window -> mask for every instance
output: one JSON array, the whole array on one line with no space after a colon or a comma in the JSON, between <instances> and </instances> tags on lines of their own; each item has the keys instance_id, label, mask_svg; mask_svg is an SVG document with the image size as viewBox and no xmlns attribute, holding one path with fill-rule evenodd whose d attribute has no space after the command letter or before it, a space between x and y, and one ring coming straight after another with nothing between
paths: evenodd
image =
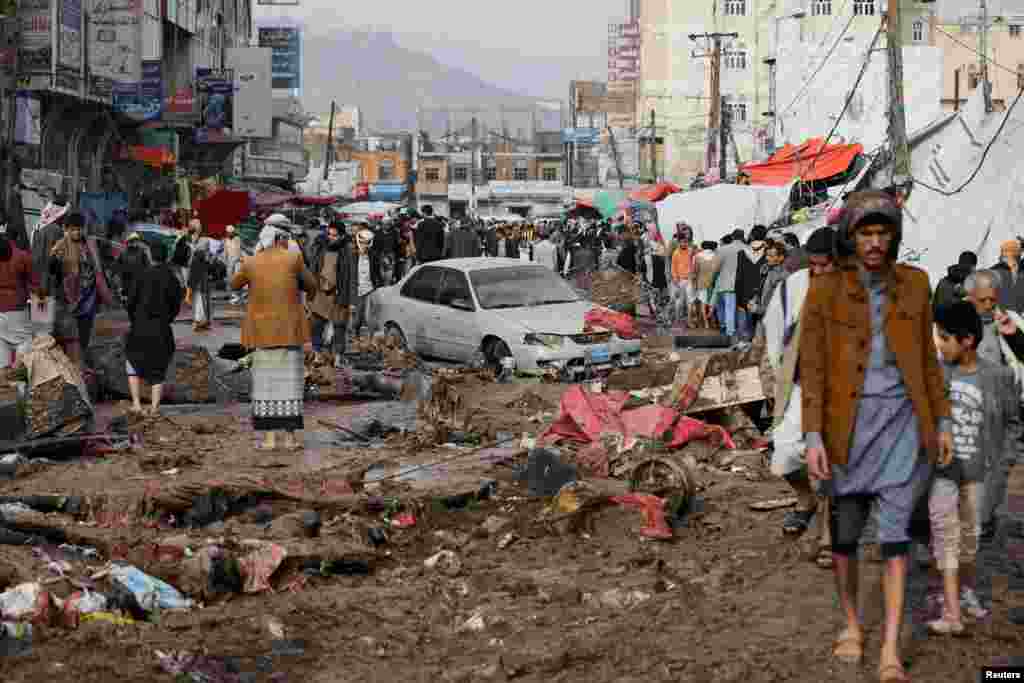
<instances>
[{"instance_id":1,"label":"window","mask_svg":"<svg viewBox=\"0 0 1024 683\"><path fill-rule=\"evenodd\" d=\"M733 123L746 122L747 120L747 105L743 102L739 102L735 103L727 103L727 110Z\"/></svg>"},{"instance_id":2,"label":"window","mask_svg":"<svg viewBox=\"0 0 1024 683\"><path fill-rule=\"evenodd\" d=\"M1014 38L1021 38L1021 25L1015 24L1009 24L1009 35Z\"/></svg>"},{"instance_id":3,"label":"window","mask_svg":"<svg viewBox=\"0 0 1024 683\"><path fill-rule=\"evenodd\" d=\"M378 179L381 181L386 181L393 180L395 175L394 162L388 158L380 161L378 168Z\"/></svg>"},{"instance_id":4,"label":"window","mask_svg":"<svg viewBox=\"0 0 1024 683\"><path fill-rule=\"evenodd\" d=\"M542 179L549 182L558 180L558 169L555 167L545 167L542 172Z\"/></svg>"},{"instance_id":5,"label":"window","mask_svg":"<svg viewBox=\"0 0 1024 683\"><path fill-rule=\"evenodd\" d=\"M513 170L513 179L517 181L524 181L528 180L528 168L524 167L517 166Z\"/></svg>"},{"instance_id":6,"label":"window","mask_svg":"<svg viewBox=\"0 0 1024 683\"><path fill-rule=\"evenodd\" d=\"M440 292L438 303L443 306L451 306L453 301L457 300L461 300L465 302L475 311L475 308L469 286L464 273L450 269L443 269L444 277Z\"/></svg>"},{"instance_id":7,"label":"window","mask_svg":"<svg viewBox=\"0 0 1024 683\"><path fill-rule=\"evenodd\" d=\"M731 50L725 53L725 65L727 69L734 70L743 70L747 69L746 50Z\"/></svg>"},{"instance_id":8,"label":"window","mask_svg":"<svg viewBox=\"0 0 1024 683\"><path fill-rule=\"evenodd\" d=\"M497 171L496 166L488 166L486 169L486 179L489 181L495 181L497 178Z\"/></svg>"},{"instance_id":9,"label":"window","mask_svg":"<svg viewBox=\"0 0 1024 683\"><path fill-rule=\"evenodd\" d=\"M914 21L912 27L912 38L913 42L918 43L924 41L924 26L923 22L919 21Z\"/></svg>"},{"instance_id":10,"label":"window","mask_svg":"<svg viewBox=\"0 0 1024 683\"><path fill-rule=\"evenodd\" d=\"M875 16L875 0L855 0L854 5L854 16Z\"/></svg>"},{"instance_id":11,"label":"window","mask_svg":"<svg viewBox=\"0 0 1024 683\"><path fill-rule=\"evenodd\" d=\"M456 182L468 182L468 168L464 166L458 166L453 169L453 180Z\"/></svg>"},{"instance_id":12,"label":"window","mask_svg":"<svg viewBox=\"0 0 1024 683\"><path fill-rule=\"evenodd\" d=\"M976 65L972 64L968 66L968 87L971 91L978 87L980 78Z\"/></svg>"},{"instance_id":13,"label":"window","mask_svg":"<svg viewBox=\"0 0 1024 683\"><path fill-rule=\"evenodd\" d=\"M828 16L832 14L832 4L831 0L814 0L812 7L812 16Z\"/></svg>"},{"instance_id":14,"label":"window","mask_svg":"<svg viewBox=\"0 0 1024 683\"><path fill-rule=\"evenodd\" d=\"M724 14L727 16L746 16L746 0L726 0L724 10Z\"/></svg>"},{"instance_id":15,"label":"window","mask_svg":"<svg viewBox=\"0 0 1024 683\"><path fill-rule=\"evenodd\" d=\"M440 268L427 266L415 274L405 285L400 292L402 296L433 304L436 302L444 270Z\"/></svg>"},{"instance_id":16,"label":"window","mask_svg":"<svg viewBox=\"0 0 1024 683\"><path fill-rule=\"evenodd\" d=\"M428 182L440 182L440 168L432 167L425 169L425 180Z\"/></svg>"}]
</instances>

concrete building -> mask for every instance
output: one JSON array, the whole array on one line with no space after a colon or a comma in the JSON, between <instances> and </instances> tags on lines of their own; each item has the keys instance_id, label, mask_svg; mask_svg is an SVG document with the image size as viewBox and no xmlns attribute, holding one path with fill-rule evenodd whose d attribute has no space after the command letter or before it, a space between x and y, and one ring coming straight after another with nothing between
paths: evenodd
<instances>
[{"instance_id":1,"label":"concrete building","mask_svg":"<svg viewBox=\"0 0 1024 683\"><path fill-rule=\"evenodd\" d=\"M307 119L297 98L278 98L273 100L272 138L268 140L249 141L242 157L242 179L277 185L292 191L295 183L307 177L310 166L309 154L303 143L303 134Z\"/></svg>"},{"instance_id":2,"label":"concrete building","mask_svg":"<svg viewBox=\"0 0 1024 683\"><path fill-rule=\"evenodd\" d=\"M951 112L964 105L972 94L980 87L982 74L980 17L977 6L968 11L948 3L941 8L934 28L935 42L943 51L943 67L942 106L944 111ZM992 87L991 94L993 110L1005 109L1024 85L1024 3L1005 3L990 3L988 41L989 72L988 77ZM1001 13L1012 8L1016 13Z\"/></svg>"},{"instance_id":3,"label":"concrete building","mask_svg":"<svg viewBox=\"0 0 1024 683\"><path fill-rule=\"evenodd\" d=\"M692 42L688 35L718 32L738 34L738 38L723 40L720 93L729 98L735 154L741 162L765 158L776 148L774 110L781 105L780 117L789 115L786 102L773 91L773 82L790 82L794 76L808 78L815 70L805 61L784 60L775 46L811 45L816 49L800 51L826 55L831 46L849 41L859 44L871 38L880 25L883 0L777 0L768 3L757 0L694 0L685 3L668 0L642 0L640 9L641 37L641 84L638 109L639 125L646 124L653 110L657 135L664 137L664 178L683 184L704 169L711 93L711 42L703 39ZM904 42L911 45L923 27L927 27L932 9L914 0L903 0ZM819 126L816 135L826 135L829 126L827 117ZM730 154L730 167L735 167L735 158ZM926 45L931 33L925 31Z\"/></svg>"}]
</instances>

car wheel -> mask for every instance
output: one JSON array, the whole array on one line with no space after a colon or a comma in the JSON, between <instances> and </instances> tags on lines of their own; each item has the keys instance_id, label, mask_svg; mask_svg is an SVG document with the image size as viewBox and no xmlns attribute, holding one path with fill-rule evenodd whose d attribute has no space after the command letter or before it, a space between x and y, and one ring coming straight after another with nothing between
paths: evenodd
<instances>
[{"instance_id":1,"label":"car wheel","mask_svg":"<svg viewBox=\"0 0 1024 683\"><path fill-rule=\"evenodd\" d=\"M393 323L388 323L385 327L385 336L394 340L399 348L406 351L410 351L406 338L399 326Z\"/></svg>"},{"instance_id":2,"label":"car wheel","mask_svg":"<svg viewBox=\"0 0 1024 683\"><path fill-rule=\"evenodd\" d=\"M501 374L503 370L502 361L505 358L511 357L512 353L506 343L499 339L491 339L485 347L484 353L488 366L494 371L496 376Z\"/></svg>"}]
</instances>

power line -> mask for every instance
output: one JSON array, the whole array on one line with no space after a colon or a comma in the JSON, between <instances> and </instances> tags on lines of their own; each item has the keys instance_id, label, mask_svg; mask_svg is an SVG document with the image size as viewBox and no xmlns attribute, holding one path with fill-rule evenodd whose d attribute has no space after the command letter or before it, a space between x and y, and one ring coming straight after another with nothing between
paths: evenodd
<instances>
[{"instance_id":1,"label":"power line","mask_svg":"<svg viewBox=\"0 0 1024 683\"><path fill-rule=\"evenodd\" d=\"M811 83L821 71L827 62L832 56L852 24L856 15L851 13L850 17L846 24L834 43L817 68L803 85L800 90L790 103L779 115L780 118L790 111L807 90ZM824 43L824 38L818 49L820 50Z\"/></svg>"},{"instance_id":2,"label":"power line","mask_svg":"<svg viewBox=\"0 0 1024 683\"><path fill-rule=\"evenodd\" d=\"M942 29L938 26L935 26L935 30L944 35L955 43L969 50L987 62L1004 70L1010 73L1017 75L1019 72L1015 70L998 63L991 59L986 55L984 55L975 48L961 41L951 34Z\"/></svg>"},{"instance_id":3,"label":"power line","mask_svg":"<svg viewBox=\"0 0 1024 683\"><path fill-rule=\"evenodd\" d=\"M967 179L959 186L955 189L950 191L935 187L917 179L912 177L911 179L913 183L944 196L952 196L957 194L964 190L975 178L978 174L983 166L989 152L1002 133L1012 113L1024 94L1024 88L1021 88L1018 92L1016 97L1011 105L1007 110L1003 119L995 133L983 151L981 158L977 166Z\"/></svg>"},{"instance_id":4,"label":"power line","mask_svg":"<svg viewBox=\"0 0 1024 683\"><path fill-rule=\"evenodd\" d=\"M864 59L862 66L853 86L847 96L844 105L835 122L804 175L809 175L820 156L827 146L831 138L840 125L865 74L870 63L872 54L875 46L882 32L881 25L876 32L872 40Z\"/></svg>"}]
</instances>

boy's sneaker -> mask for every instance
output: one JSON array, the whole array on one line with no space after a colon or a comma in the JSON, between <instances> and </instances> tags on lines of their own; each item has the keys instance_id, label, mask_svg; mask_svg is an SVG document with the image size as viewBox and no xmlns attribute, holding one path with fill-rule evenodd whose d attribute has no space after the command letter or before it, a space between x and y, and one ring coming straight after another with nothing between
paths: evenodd
<instances>
[{"instance_id":1,"label":"boy's sneaker","mask_svg":"<svg viewBox=\"0 0 1024 683\"><path fill-rule=\"evenodd\" d=\"M961 608L964 613L976 620L980 620L986 618L990 612L982 606L980 600L973 589L969 588L962 588L961 593Z\"/></svg>"}]
</instances>

